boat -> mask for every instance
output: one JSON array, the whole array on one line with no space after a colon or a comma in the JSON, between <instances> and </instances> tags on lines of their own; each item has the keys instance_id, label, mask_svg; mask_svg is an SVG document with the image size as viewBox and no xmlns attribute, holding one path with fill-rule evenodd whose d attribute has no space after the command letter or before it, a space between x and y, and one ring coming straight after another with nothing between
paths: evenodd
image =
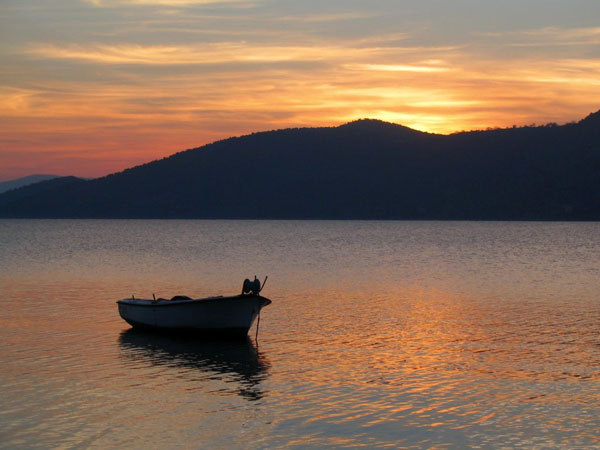
<instances>
[{"instance_id":1,"label":"boat","mask_svg":"<svg viewBox=\"0 0 600 450\"><path fill-rule=\"evenodd\" d=\"M248 279L244 281L241 295L221 296L194 299L183 295L177 295L169 299L159 298L148 299L128 298L117 301L120 317L135 328L167 332L182 332L200 334L238 336L246 336L256 318L260 319L260 312L262 308L272 303L271 300L259 295L266 281L261 285L260 280L255 278L253 282Z\"/></svg>"}]
</instances>

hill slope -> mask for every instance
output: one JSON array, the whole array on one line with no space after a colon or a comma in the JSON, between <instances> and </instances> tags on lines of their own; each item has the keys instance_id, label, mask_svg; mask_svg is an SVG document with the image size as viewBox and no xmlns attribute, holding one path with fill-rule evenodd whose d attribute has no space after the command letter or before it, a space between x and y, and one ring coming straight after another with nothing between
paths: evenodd
<instances>
[{"instance_id":1,"label":"hill slope","mask_svg":"<svg viewBox=\"0 0 600 450\"><path fill-rule=\"evenodd\" d=\"M32 184L60 177L56 175L34 174L36 175L30 175L16 179L0 182L0 193L15 189Z\"/></svg>"},{"instance_id":2,"label":"hill slope","mask_svg":"<svg viewBox=\"0 0 600 450\"><path fill-rule=\"evenodd\" d=\"M600 219L600 113L595 113L578 123L561 126L531 127L462 133L446 136L423 133L401 126L373 120L363 120L332 128L285 129L223 140L101 178L87 181L75 180L30 192L14 191L0 195L0 217L200 218L407 219Z\"/></svg>"}]
</instances>

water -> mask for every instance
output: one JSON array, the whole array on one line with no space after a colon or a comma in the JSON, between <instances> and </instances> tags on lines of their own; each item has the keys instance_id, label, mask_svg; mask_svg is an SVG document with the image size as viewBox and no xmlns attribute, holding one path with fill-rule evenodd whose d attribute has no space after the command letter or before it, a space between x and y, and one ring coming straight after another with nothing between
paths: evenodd
<instances>
[{"instance_id":1,"label":"water","mask_svg":"<svg viewBox=\"0 0 600 450\"><path fill-rule=\"evenodd\" d=\"M464 448L600 448L600 223L160 221L1 220L0 225L0 339L0 447L7 448L125 447L130 448ZM200 296L238 293L244 277L270 275L264 293L274 301L262 313L259 337L237 342L211 342L133 332L118 316L115 300L135 294L140 297L185 295Z\"/></svg>"}]
</instances>

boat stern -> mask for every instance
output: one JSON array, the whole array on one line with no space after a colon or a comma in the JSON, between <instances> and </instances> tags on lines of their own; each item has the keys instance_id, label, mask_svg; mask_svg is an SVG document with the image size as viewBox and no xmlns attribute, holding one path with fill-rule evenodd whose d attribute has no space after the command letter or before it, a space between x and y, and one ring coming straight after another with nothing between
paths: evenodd
<instances>
[{"instance_id":1,"label":"boat stern","mask_svg":"<svg viewBox=\"0 0 600 450\"><path fill-rule=\"evenodd\" d=\"M260 301L259 305L261 309L266 306L270 305L272 302L271 300L265 297L259 296Z\"/></svg>"}]
</instances>

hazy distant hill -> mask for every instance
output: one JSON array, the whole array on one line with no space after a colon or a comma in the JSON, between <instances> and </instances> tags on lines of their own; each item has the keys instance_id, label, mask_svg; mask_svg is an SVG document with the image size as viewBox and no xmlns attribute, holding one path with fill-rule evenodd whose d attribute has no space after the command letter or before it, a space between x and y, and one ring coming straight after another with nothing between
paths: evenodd
<instances>
[{"instance_id":1,"label":"hazy distant hill","mask_svg":"<svg viewBox=\"0 0 600 450\"><path fill-rule=\"evenodd\" d=\"M578 123L561 126L554 125L468 132L446 136L423 133L401 126L373 120L363 120L332 128L286 129L227 139L101 178L87 181L71 179L30 190L21 189L0 195L0 217L206 218L439 219L575 219L600 220L600 115L599 111Z\"/></svg>"},{"instance_id":2,"label":"hazy distant hill","mask_svg":"<svg viewBox=\"0 0 600 450\"><path fill-rule=\"evenodd\" d=\"M52 179L60 177L57 175L35 174L8 181L0 182L0 193L1 193L35 183Z\"/></svg>"}]
</instances>

